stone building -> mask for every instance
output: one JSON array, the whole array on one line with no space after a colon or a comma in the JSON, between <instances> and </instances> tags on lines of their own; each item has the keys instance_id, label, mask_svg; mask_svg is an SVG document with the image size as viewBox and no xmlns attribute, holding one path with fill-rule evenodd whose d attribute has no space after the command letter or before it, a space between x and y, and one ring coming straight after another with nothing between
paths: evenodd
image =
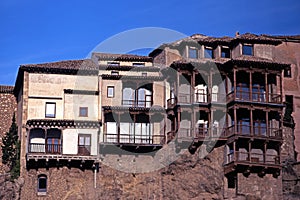
<instances>
[{"instance_id":1,"label":"stone building","mask_svg":"<svg viewBox=\"0 0 300 200\"><path fill-rule=\"evenodd\" d=\"M248 34L217 38L197 34L169 44L164 44L146 56L122 54L93 53L91 59L65 61L20 66L14 90L18 109L17 120L21 142L21 176L25 179L20 196L25 199L214 199L270 199L297 198L297 186L298 180L295 149L299 149L296 134L294 147L294 127L297 134L299 83L298 71L299 67L298 40L293 37L282 37ZM287 184L287 178L296 185Z\"/></svg>"},{"instance_id":2,"label":"stone building","mask_svg":"<svg viewBox=\"0 0 300 200\"><path fill-rule=\"evenodd\" d=\"M12 86L8 86L0 85L0 119L1 117L0 124L0 147L1 147L2 143L2 139L7 132L8 132L12 121L13 115L15 113L16 109L16 100L14 95L13 94L14 87ZM1 148L0 149L0 173L4 173L6 168L5 167L2 163L2 153Z\"/></svg>"}]
</instances>

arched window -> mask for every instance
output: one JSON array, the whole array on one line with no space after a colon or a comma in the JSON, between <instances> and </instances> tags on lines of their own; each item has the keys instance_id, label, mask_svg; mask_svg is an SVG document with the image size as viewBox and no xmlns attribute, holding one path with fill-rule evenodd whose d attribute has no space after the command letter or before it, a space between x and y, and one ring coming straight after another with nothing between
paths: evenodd
<instances>
[{"instance_id":1,"label":"arched window","mask_svg":"<svg viewBox=\"0 0 300 200\"><path fill-rule=\"evenodd\" d=\"M38 176L38 180L37 191L39 195L45 195L47 191L47 176L43 174L42 174Z\"/></svg>"}]
</instances>

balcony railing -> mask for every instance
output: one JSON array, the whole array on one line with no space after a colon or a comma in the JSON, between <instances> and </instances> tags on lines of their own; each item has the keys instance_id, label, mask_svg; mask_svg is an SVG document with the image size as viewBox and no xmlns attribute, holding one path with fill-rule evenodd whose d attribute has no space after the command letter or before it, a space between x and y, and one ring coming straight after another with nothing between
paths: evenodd
<instances>
[{"instance_id":1,"label":"balcony railing","mask_svg":"<svg viewBox=\"0 0 300 200\"><path fill-rule=\"evenodd\" d=\"M252 153L246 152L237 151L227 154L227 164L234 162L238 162L250 164L254 164L273 165L280 165L280 158L278 155L270 154L256 153L250 152Z\"/></svg>"},{"instance_id":2,"label":"balcony railing","mask_svg":"<svg viewBox=\"0 0 300 200\"><path fill-rule=\"evenodd\" d=\"M241 91L236 91L235 96L234 98L234 91L231 91L231 92L227 94L227 101L240 100L245 101L249 101L263 103L272 103L279 104L282 102L281 95L271 93L267 94L264 92L259 92ZM251 96L252 94L252 98L250 98ZM268 97L270 98L267 98Z\"/></svg>"},{"instance_id":3,"label":"balcony railing","mask_svg":"<svg viewBox=\"0 0 300 200\"><path fill-rule=\"evenodd\" d=\"M33 143L29 143L28 150L29 153L38 153L55 154L60 154L62 151L62 145L60 144L47 144Z\"/></svg>"},{"instance_id":4,"label":"balcony railing","mask_svg":"<svg viewBox=\"0 0 300 200\"><path fill-rule=\"evenodd\" d=\"M105 133L104 136L104 141L105 143L124 144L163 144L165 141L165 136L163 135L155 135L137 134L125 134L109 133Z\"/></svg>"},{"instance_id":5,"label":"balcony railing","mask_svg":"<svg viewBox=\"0 0 300 200\"><path fill-rule=\"evenodd\" d=\"M122 105L124 106L135 107L150 108L152 105L152 100L138 100L140 101L132 100L122 100Z\"/></svg>"},{"instance_id":6,"label":"balcony railing","mask_svg":"<svg viewBox=\"0 0 300 200\"><path fill-rule=\"evenodd\" d=\"M206 138L204 137L213 138L225 138L227 136L227 132L226 128L218 128L214 127L210 128L205 128L199 127L201 128L196 128L195 130L196 134L196 138Z\"/></svg>"},{"instance_id":7,"label":"balcony railing","mask_svg":"<svg viewBox=\"0 0 300 200\"><path fill-rule=\"evenodd\" d=\"M271 137L279 139L283 138L282 137L282 130L278 128L268 128L264 126L252 126L253 132L253 134L251 134L251 126L249 125L237 125L237 130L235 130L235 126L233 125L227 128L227 134L228 136L233 135L241 135L248 136L267 137Z\"/></svg>"}]
</instances>

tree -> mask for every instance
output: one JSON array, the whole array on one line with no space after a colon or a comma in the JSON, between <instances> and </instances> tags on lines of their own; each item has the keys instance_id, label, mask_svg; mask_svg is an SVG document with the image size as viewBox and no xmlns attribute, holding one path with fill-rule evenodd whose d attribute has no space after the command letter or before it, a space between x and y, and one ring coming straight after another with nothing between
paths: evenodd
<instances>
[{"instance_id":1,"label":"tree","mask_svg":"<svg viewBox=\"0 0 300 200\"><path fill-rule=\"evenodd\" d=\"M13 117L11 126L9 130L3 138L2 141L2 160L3 164L6 164L10 169L11 175L11 179L13 180L19 177L20 171L20 143L18 139L18 130L15 119L15 114Z\"/></svg>"}]
</instances>

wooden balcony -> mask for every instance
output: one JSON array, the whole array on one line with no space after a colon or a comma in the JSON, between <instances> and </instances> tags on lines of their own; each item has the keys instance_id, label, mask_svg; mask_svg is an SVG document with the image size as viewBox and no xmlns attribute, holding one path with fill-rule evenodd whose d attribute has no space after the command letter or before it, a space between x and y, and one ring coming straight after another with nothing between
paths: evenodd
<instances>
[{"instance_id":1,"label":"wooden balcony","mask_svg":"<svg viewBox=\"0 0 300 200\"><path fill-rule=\"evenodd\" d=\"M139 101L135 100L122 100L122 105L128 107L136 107L145 108L149 108L151 107L153 103L152 100L152 96L151 95L147 95L149 96L146 96L146 99L149 97L151 100L137 100Z\"/></svg>"},{"instance_id":2,"label":"wooden balcony","mask_svg":"<svg viewBox=\"0 0 300 200\"><path fill-rule=\"evenodd\" d=\"M282 96L278 94L275 94L271 93L267 94L264 92L256 92L244 91L240 90L235 92L233 91L227 94L227 101L228 103L234 101L241 101L259 103L265 103L278 104L282 104Z\"/></svg>"},{"instance_id":3,"label":"wooden balcony","mask_svg":"<svg viewBox=\"0 0 300 200\"><path fill-rule=\"evenodd\" d=\"M278 140L282 140L282 129L278 128L268 128L264 126L260 126L242 125L237 125L235 129L235 126L233 125L227 128L227 135L228 137L235 136L255 137L258 138L266 138Z\"/></svg>"},{"instance_id":4,"label":"wooden balcony","mask_svg":"<svg viewBox=\"0 0 300 200\"><path fill-rule=\"evenodd\" d=\"M47 144L33 143L29 143L28 149L28 153L43 154L61 154L62 152L62 145L60 144Z\"/></svg>"},{"instance_id":5,"label":"wooden balcony","mask_svg":"<svg viewBox=\"0 0 300 200\"><path fill-rule=\"evenodd\" d=\"M161 145L165 143L165 136L163 135L155 135L135 134L128 134L108 133L104 133L104 137L103 139L104 143L119 144L124 144L140 146L147 145Z\"/></svg>"},{"instance_id":6,"label":"wooden balcony","mask_svg":"<svg viewBox=\"0 0 300 200\"><path fill-rule=\"evenodd\" d=\"M278 175L278 170L279 172L281 168L280 161L280 156L272 154L242 152L240 151L236 151L228 154L227 153L226 159L226 163L225 161L224 168L225 174L227 174L237 170L244 173L249 173L249 170L258 172L259 173L273 173L274 175Z\"/></svg>"}]
</instances>

